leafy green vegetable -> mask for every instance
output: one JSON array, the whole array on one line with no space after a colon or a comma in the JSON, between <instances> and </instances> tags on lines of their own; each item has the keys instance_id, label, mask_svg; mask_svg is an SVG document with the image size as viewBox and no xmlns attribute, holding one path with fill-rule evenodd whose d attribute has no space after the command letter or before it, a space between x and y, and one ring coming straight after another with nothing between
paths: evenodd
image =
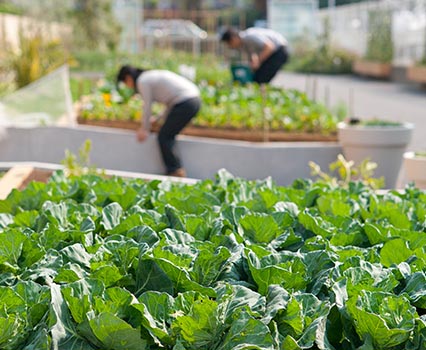
<instances>
[{"instance_id":1,"label":"leafy green vegetable","mask_svg":"<svg viewBox=\"0 0 426 350\"><path fill-rule=\"evenodd\" d=\"M410 335L410 333L414 328L416 313L415 309L406 298L393 296L385 293L361 291L358 297L355 297L349 300L347 306L349 315L353 317L356 331L362 339L366 340L367 337L371 338L374 346L381 349L386 349L394 347L406 342Z\"/></svg>"},{"instance_id":2,"label":"leafy green vegetable","mask_svg":"<svg viewBox=\"0 0 426 350\"><path fill-rule=\"evenodd\" d=\"M0 349L65 349L221 349L352 349L422 349L426 340L426 323L423 315L426 308L426 221L426 193L409 186L402 192L377 193L361 183L349 183L344 187L322 182L299 180L287 188L276 186L271 180L249 181L236 178L222 169L213 181L209 180L190 185L154 181L107 179L91 174L68 178L58 171L47 184L32 183L24 191L14 191L0 205Z\"/></svg>"},{"instance_id":3,"label":"leafy green vegetable","mask_svg":"<svg viewBox=\"0 0 426 350\"><path fill-rule=\"evenodd\" d=\"M201 98L203 102L201 111L192 122L193 125L202 127L227 129L263 130L266 126L269 130L276 131L319 133L327 135L337 132L337 123L343 118L336 115L325 106L308 98L305 93L295 90L285 90L271 86L265 87L266 91L262 92L260 87L255 84L246 86L223 84L210 85L200 84ZM80 117L86 120L113 120L136 121L141 120L142 101L136 95L124 102L120 100L116 101L112 93L100 93L83 97L80 113ZM162 106L154 105L154 113L159 114L162 109Z\"/></svg>"}]
</instances>

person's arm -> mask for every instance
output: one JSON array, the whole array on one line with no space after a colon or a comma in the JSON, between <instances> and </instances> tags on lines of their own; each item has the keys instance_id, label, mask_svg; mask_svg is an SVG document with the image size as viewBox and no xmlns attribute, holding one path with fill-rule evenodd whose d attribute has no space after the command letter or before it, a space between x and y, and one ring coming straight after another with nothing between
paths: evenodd
<instances>
[{"instance_id":1,"label":"person's arm","mask_svg":"<svg viewBox=\"0 0 426 350\"><path fill-rule=\"evenodd\" d=\"M152 106L152 97L150 87L143 83L140 93L142 97L143 103L143 114L141 123L141 127L137 131L137 138L141 143L148 137L150 130L150 122L152 111L151 112Z\"/></svg>"},{"instance_id":2,"label":"person's arm","mask_svg":"<svg viewBox=\"0 0 426 350\"><path fill-rule=\"evenodd\" d=\"M275 46L272 41L268 40L267 40L264 45L264 47L262 51L259 55L259 61L261 65L275 50Z\"/></svg>"},{"instance_id":3,"label":"person's arm","mask_svg":"<svg viewBox=\"0 0 426 350\"><path fill-rule=\"evenodd\" d=\"M255 70L259 68L262 63L273 53L275 49L275 45L270 40L266 40L264 43L262 51L259 54L255 54L255 53L251 55L251 67Z\"/></svg>"},{"instance_id":4,"label":"person's arm","mask_svg":"<svg viewBox=\"0 0 426 350\"><path fill-rule=\"evenodd\" d=\"M143 85L141 90L141 94L143 102L143 118L141 128L142 126L145 130L149 131L150 120L152 115L152 97L150 88L146 85Z\"/></svg>"}]
</instances>

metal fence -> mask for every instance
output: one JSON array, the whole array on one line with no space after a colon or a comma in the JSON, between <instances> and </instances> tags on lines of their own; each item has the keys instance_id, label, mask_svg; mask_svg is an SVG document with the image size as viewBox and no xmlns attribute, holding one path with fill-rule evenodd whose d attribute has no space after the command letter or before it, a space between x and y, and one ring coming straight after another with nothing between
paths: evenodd
<instances>
[{"instance_id":1,"label":"metal fence","mask_svg":"<svg viewBox=\"0 0 426 350\"><path fill-rule=\"evenodd\" d=\"M114 12L121 25L122 31L120 49L135 53L147 50L161 48L167 48L191 52L197 55L203 53L222 54L223 46L219 42L217 32L219 27L231 25L242 28L246 27L247 20L245 11L236 12L235 10L194 10L186 11L174 9L143 9L141 0L116 0L114 3ZM190 21L208 33L207 38L188 37L184 37L177 35L155 35L144 33L144 23L149 20L155 20L172 21L177 19Z\"/></svg>"},{"instance_id":2,"label":"metal fence","mask_svg":"<svg viewBox=\"0 0 426 350\"><path fill-rule=\"evenodd\" d=\"M197 10L185 11L173 9L163 10L149 10L145 9L143 13L143 18L144 22L155 19L168 20L172 21L177 19L190 21L208 33L208 36L204 38L192 37L165 36L161 37L157 37L152 35L147 35L142 32L139 33L139 44L142 49L167 48L191 52L195 55L206 53L219 55L223 55L224 47L219 43L218 29L222 27L232 25L241 28L246 28L247 21L245 12L242 11L236 15L235 11L225 10Z\"/></svg>"},{"instance_id":3,"label":"metal fence","mask_svg":"<svg viewBox=\"0 0 426 350\"><path fill-rule=\"evenodd\" d=\"M366 54L368 35L369 37L368 18L371 11L381 11L385 14L391 12L392 28L392 36L394 48L394 58L393 63L397 65L405 65L410 64L423 58L426 52L426 0L384 0L364 2L320 11L319 15L321 24L327 17L330 21L331 27L331 39L334 44L352 51L362 56Z\"/></svg>"}]
</instances>

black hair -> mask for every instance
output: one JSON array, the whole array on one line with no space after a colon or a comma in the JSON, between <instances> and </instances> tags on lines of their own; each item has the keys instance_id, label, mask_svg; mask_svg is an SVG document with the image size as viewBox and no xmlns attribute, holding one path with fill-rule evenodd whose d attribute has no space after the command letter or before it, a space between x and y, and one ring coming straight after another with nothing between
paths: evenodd
<instances>
[{"instance_id":1,"label":"black hair","mask_svg":"<svg viewBox=\"0 0 426 350\"><path fill-rule=\"evenodd\" d=\"M239 32L235 29L231 27L228 27L222 34L220 40L225 42L228 43L230 42L232 38L238 36L239 34Z\"/></svg>"},{"instance_id":2,"label":"black hair","mask_svg":"<svg viewBox=\"0 0 426 350\"><path fill-rule=\"evenodd\" d=\"M117 82L116 80L117 85L121 82L125 81L126 76L131 76L136 86L136 81L141 74L146 70L129 65L125 65L120 68L120 69L117 75Z\"/></svg>"}]
</instances>

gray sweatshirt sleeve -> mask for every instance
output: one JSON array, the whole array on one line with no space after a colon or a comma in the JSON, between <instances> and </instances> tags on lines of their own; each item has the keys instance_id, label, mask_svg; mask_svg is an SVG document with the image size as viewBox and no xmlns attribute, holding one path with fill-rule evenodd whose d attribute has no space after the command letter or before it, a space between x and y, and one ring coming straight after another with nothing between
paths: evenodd
<instances>
[{"instance_id":1,"label":"gray sweatshirt sleeve","mask_svg":"<svg viewBox=\"0 0 426 350\"><path fill-rule=\"evenodd\" d=\"M152 102L151 88L147 85L149 84L143 84L140 93L142 97L143 103L143 108L142 125L141 125L145 130L149 132L150 130L150 120L152 112Z\"/></svg>"}]
</instances>

